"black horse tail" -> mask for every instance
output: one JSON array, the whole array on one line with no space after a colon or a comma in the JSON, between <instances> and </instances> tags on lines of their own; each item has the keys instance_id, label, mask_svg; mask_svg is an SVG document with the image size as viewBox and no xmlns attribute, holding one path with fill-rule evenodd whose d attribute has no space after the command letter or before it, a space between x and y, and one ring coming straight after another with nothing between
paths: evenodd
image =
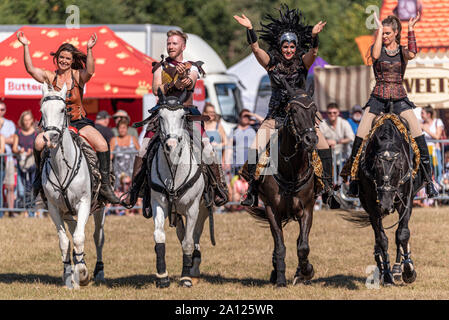
<instances>
[{"instance_id":1,"label":"black horse tail","mask_svg":"<svg viewBox=\"0 0 449 320\"><path fill-rule=\"evenodd\" d=\"M347 212L339 215L345 220L354 224L359 228L363 228L367 227L371 225L371 222L369 214L365 211L351 210L344 210ZM385 218L387 215L381 214L381 219Z\"/></svg>"},{"instance_id":2,"label":"black horse tail","mask_svg":"<svg viewBox=\"0 0 449 320\"><path fill-rule=\"evenodd\" d=\"M266 213L266 209L263 207L245 207L245 210L253 217L257 220L265 223L269 223L269 221Z\"/></svg>"},{"instance_id":3,"label":"black horse tail","mask_svg":"<svg viewBox=\"0 0 449 320\"><path fill-rule=\"evenodd\" d=\"M254 218L260 222L264 223L269 224L269 220L267 216L266 209L265 207L245 207L245 210ZM285 226L289 221L294 220L295 220L295 217L283 215L281 218L281 222L282 226Z\"/></svg>"}]
</instances>

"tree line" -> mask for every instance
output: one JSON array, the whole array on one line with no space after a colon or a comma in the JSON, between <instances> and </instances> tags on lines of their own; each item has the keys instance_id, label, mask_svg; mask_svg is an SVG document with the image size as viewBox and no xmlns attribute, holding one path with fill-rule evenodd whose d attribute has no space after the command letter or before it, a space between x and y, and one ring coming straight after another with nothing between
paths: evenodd
<instances>
[{"instance_id":1,"label":"tree line","mask_svg":"<svg viewBox=\"0 0 449 320\"><path fill-rule=\"evenodd\" d=\"M327 21L327 25L320 35L319 55L331 64L347 66L364 64L354 40L357 36L371 34L372 30L366 29L365 22L369 15L365 11L369 5L381 6L381 0L226 0L113 0L103 1L81 0L1 0L0 5L0 24L64 24L69 15L66 11L67 6L76 5L80 10L80 24L147 24L175 25L182 28L185 32L197 34L210 44L217 52L228 67L252 53L246 41L246 31L233 19L233 15L243 13L250 18L256 30L260 28L260 23L267 12L275 16L281 3L286 3L291 8L299 8L305 16L308 23L314 26L319 20Z\"/></svg>"}]
</instances>

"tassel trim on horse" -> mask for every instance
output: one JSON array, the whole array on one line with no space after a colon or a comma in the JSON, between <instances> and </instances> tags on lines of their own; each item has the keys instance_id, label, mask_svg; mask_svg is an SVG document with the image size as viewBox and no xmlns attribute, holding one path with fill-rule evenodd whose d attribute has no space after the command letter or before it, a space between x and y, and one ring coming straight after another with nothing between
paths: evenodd
<instances>
[{"instance_id":1,"label":"tassel trim on horse","mask_svg":"<svg viewBox=\"0 0 449 320\"><path fill-rule=\"evenodd\" d=\"M383 125L386 120L391 120L396 126L405 139L411 146L415 155L415 161L414 168L412 174L413 179L418 172L420 161L420 155L418 147L416 142L414 138L409 134L408 130L404 124L400 119L398 115L394 114L384 114L386 115L379 116L375 124L368 134L364 139L351 168L351 180L357 180L357 176L359 168L362 155L367 147L368 143L378 128Z\"/></svg>"}]
</instances>

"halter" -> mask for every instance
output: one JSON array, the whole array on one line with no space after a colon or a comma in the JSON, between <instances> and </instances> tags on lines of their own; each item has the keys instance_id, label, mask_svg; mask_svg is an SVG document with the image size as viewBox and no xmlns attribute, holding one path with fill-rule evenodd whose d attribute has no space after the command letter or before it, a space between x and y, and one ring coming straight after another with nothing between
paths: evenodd
<instances>
[{"instance_id":1,"label":"halter","mask_svg":"<svg viewBox=\"0 0 449 320\"><path fill-rule=\"evenodd\" d=\"M62 138L63 132L68 126L67 112L67 108L65 107L62 112L64 113L64 122L62 127L60 130L58 127L52 126L46 126L44 122L42 127L44 132L52 131L56 131L59 135L59 139L58 139L57 143L58 145L62 144L60 143ZM66 106L67 104L65 99L61 97L56 95L51 95L53 96L48 96L43 98L41 102L41 105L48 101L54 100L58 100L62 101ZM43 135L43 139L47 144L48 141L45 135Z\"/></svg>"}]
</instances>

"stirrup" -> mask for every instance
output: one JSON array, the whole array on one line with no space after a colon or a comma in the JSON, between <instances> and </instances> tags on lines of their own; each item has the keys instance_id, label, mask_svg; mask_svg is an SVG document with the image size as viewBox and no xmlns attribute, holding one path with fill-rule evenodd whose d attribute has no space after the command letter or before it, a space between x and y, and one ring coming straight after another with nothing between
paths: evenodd
<instances>
[{"instance_id":1,"label":"stirrup","mask_svg":"<svg viewBox=\"0 0 449 320\"><path fill-rule=\"evenodd\" d=\"M135 206L134 205L130 203L130 204L125 203L124 199L126 199L126 198L130 193L130 191L124 193L120 196L119 201L120 199L120 205L127 209L131 209Z\"/></svg>"},{"instance_id":2,"label":"stirrup","mask_svg":"<svg viewBox=\"0 0 449 320\"><path fill-rule=\"evenodd\" d=\"M428 182L425 187L426 195L427 193L427 198L431 199L436 197L440 194L439 193L435 188L433 184L433 182Z\"/></svg>"}]
</instances>

